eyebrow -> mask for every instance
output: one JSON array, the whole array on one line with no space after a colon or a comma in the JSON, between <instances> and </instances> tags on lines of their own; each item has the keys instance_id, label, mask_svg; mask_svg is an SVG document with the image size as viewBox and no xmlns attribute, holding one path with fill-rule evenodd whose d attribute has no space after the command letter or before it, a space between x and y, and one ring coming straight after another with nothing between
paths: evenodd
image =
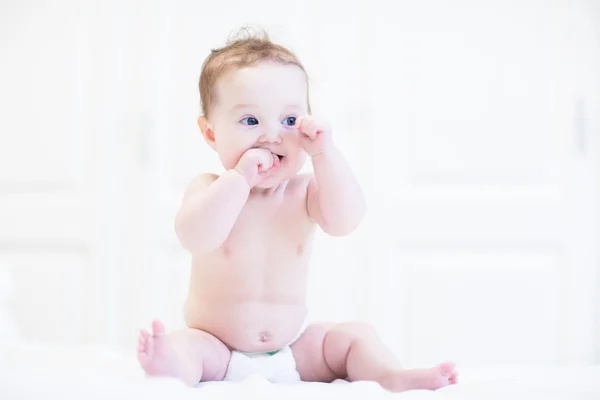
<instances>
[{"instance_id":1,"label":"eyebrow","mask_svg":"<svg viewBox=\"0 0 600 400\"><path fill-rule=\"evenodd\" d=\"M255 106L252 104L238 104L234 106L233 106L231 110L234 111L240 110L241 109L249 108Z\"/></svg>"},{"instance_id":2,"label":"eyebrow","mask_svg":"<svg viewBox=\"0 0 600 400\"><path fill-rule=\"evenodd\" d=\"M237 104L232 107L231 110L233 111L237 111L242 109L256 107L256 104L242 103L241 104ZM302 108L303 107L299 104L290 104L286 105L285 110L297 110Z\"/></svg>"}]
</instances>

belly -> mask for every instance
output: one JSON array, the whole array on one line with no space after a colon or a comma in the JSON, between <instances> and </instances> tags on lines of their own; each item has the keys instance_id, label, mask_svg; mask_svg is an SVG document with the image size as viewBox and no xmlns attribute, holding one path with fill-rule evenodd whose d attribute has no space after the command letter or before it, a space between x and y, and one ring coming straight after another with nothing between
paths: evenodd
<instances>
[{"instance_id":1,"label":"belly","mask_svg":"<svg viewBox=\"0 0 600 400\"><path fill-rule=\"evenodd\" d=\"M299 333L303 325L306 314L306 308L304 304L279 304L270 302L248 301L205 301L198 297L194 298L190 297L186 305L186 321L189 327L202 330L210 333L218 338L231 349L246 352L264 352L281 348L290 343Z\"/></svg>"},{"instance_id":2,"label":"belly","mask_svg":"<svg viewBox=\"0 0 600 400\"><path fill-rule=\"evenodd\" d=\"M288 257L288 262L284 264L263 263L265 261L248 259L244 262L234 263L229 260L214 260L210 263L198 260L192 270L189 295L185 307L185 318L189 327L209 332L233 349L246 352L260 352L278 349L286 345L297 336L303 324L306 314L306 293L307 263L303 258L292 260Z\"/></svg>"}]
</instances>

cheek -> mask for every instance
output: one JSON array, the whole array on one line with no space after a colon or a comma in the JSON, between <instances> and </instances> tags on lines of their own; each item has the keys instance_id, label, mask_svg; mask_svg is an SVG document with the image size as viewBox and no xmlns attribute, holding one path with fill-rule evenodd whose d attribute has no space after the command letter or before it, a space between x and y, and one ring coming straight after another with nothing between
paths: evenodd
<instances>
[{"instance_id":1,"label":"cheek","mask_svg":"<svg viewBox=\"0 0 600 400\"><path fill-rule=\"evenodd\" d=\"M285 138L288 146L295 148L299 148L301 147L301 143L300 138L298 134L294 129L293 131L287 132Z\"/></svg>"},{"instance_id":2,"label":"cheek","mask_svg":"<svg viewBox=\"0 0 600 400\"><path fill-rule=\"evenodd\" d=\"M222 135L220 136L216 136L215 145L216 143L216 150L222 163L225 168L230 169L235 167L241 157L247 149L251 147L251 145L245 137L240 135Z\"/></svg>"},{"instance_id":3,"label":"cheek","mask_svg":"<svg viewBox=\"0 0 600 400\"><path fill-rule=\"evenodd\" d=\"M300 168L302 168L306 162L307 158L307 154L303 151L298 155L297 163L297 167Z\"/></svg>"},{"instance_id":4,"label":"cheek","mask_svg":"<svg viewBox=\"0 0 600 400\"><path fill-rule=\"evenodd\" d=\"M304 164L305 164L307 157L306 153L300 148L298 147L294 147L293 150L288 152L288 158L290 163L289 167L295 170L301 169Z\"/></svg>"},{"instance_id":5,"label":"cheek","mask_svg":"<svg viewBox=\"0 0 600 400\"><path fill-rule=\"evenodd\" d=\"M288 156L289 156L295 160L303 161L300 159L304 159L305 153L302 148L301 143L297 135L290 135L285 138L285 148L286 146Z\"/></svg>"}]
</instances>

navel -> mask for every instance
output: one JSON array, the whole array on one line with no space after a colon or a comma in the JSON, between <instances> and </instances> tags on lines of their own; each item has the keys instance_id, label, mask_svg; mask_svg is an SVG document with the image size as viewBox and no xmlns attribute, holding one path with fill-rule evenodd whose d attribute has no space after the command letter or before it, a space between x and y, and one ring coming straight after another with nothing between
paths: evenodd
<instances>
[{"instance_id":1,"label":"navel","mask_svg":"<svg viewBox=\"0 0 600 400\"><path fill-rule=\"evenodd\" d=\"M296 250L298 255L302 255L304 252L304 245L302 244L300 244L298 245Z\"/></svg>"},{"instance_id":2,"label":"navel","mask_svg":"<svg viewBox=\"0 0 600 400\"><path fill-rule=\"evenodd\" d=\"M263 331L259 333L259 341L263 343L269 342L272 338L272 336L270 332L266 331Z\"/></svg>"}]
</instances>

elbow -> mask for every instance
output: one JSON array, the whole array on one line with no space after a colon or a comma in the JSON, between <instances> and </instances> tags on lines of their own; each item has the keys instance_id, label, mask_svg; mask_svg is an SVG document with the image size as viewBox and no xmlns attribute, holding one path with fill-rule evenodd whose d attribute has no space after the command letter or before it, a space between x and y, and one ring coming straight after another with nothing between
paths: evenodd
<instances>
[{"instance_id":1,"label":"elbow","mask_svg":"<svg viewBox=\"0 0 600 400\"><path fill-rule=\"evenodd\" d=\"M364 208L363 210L359 210L351 216L347 216L336 221L323 221L320 225L322 230L327 234L334 237L339 237L346 236L352 233L359 227L361 223L364 218L365 213Z\"/></svg>"},{"instance_id":2,"label":"elbow","mask_svg":"<svg viewBox=\"0 0 600 400\"><path fill-rule=\"evenodd\" d=\"M184 249L193 254L198 253L197 245L193 239L193 235L190 231L190 227L188 223L182 218L178 215L175 221L174 227L175 233L179 242Z\"/></svg>"},{"instance_id":3,"label":"elbow","mask_svg":"<svg viewBox=\"0 0 600 400\"><path fill-rule=\"evenodd\" d=\"M366 203L364 197L360 196L357 201L347 208L342 211L337 207L338 212L334 214L324 215L321 216L320 226L323 231L330 236L339 237L348 235L354 232L361 224L366 214Z\"/></svg>"},{"instance_id":4,"label":"elbow","mask_svg":"<svg viewBox=\"0 0 600 400\"><path fill-rule=\"evenodd\" d=\"M345 224L347 225L338 224L330 226L325 224L324 223L321 227L324 232L328 235L334 237L341 237L346 236L352 233L356 228L352 226Z\"/></svg>"},{"instance_id":5,"label":"elbow","mask_svg":"<svg viewBox=\"0 0 600 400\"><path fill-rule=\"evenodd\" d=\"M345 236L349 234L353 231L353 229L344 227L340 225L329 226L325 224L321 225L322 230L328 235L334 237L341 237Z\"/></svg>"}]
</instances>

